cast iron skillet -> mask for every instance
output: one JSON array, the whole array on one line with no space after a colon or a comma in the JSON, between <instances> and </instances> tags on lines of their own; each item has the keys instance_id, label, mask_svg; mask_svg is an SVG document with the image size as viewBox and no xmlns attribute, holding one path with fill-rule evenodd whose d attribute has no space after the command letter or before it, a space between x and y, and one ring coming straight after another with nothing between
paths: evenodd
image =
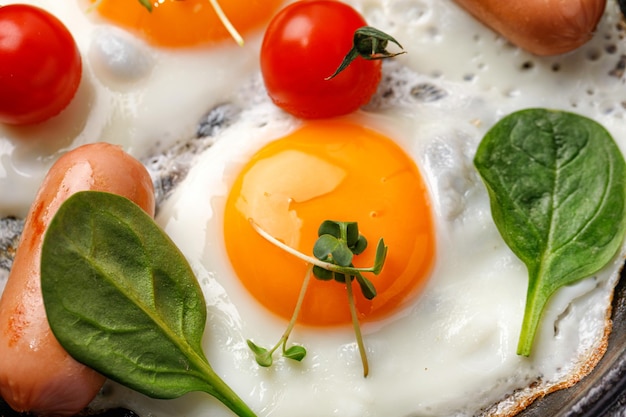
<instances>
[{"instance_id":1,"label":"cast iron skillet","mask_svg":"<svg viewBox=\"0 0 626 417\"><path fill-rule=\"evenodd\" d=\"M590 374L572 387L552 393L534 403L517 416L522 417L615 417L625 415L626 405L626 272L622 271L621 278L615 290L612 315L613 329L609 337L609 342L607 351L599 363Z\"/></svg>"}]
</instances>

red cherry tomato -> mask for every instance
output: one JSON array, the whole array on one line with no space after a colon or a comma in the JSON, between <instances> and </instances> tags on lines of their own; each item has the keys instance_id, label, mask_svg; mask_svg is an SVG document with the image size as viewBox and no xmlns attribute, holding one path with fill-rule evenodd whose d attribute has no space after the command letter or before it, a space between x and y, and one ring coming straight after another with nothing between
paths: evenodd
<instances>
[{"instance_id":1,"label":"red cherry tomato","mask_svg":"<svg viewBox=\"0 0 626 417\"><path fill-rule=\"evenodd\" d=\"M0 7L0 122L10 124L29 124L41 122L57 114L67 106L74 96L80 82L82 70L81 58L73 37L64 25L55 17L42 9L27 5L15 4Z\"/></svg>"},{"instance_id":2,"label":"red cherry tomato","mask_svg":"<svg viewBox=\"0 0 626 417\"><path fill-rule=\"evenodd\" d=\"M274 103L293 115L304 118L323 118L347 114L367 103L376 90L381 77L381 62L357 57L346 69L330 80L325 79L333 74L352 47L354 34L357 29L366 25L364 18L353 8L339 1L325 0L312 0L293 3L280 11L268 25L261 48L261 70L267 91Z\"/></svg>"}]
</instances>

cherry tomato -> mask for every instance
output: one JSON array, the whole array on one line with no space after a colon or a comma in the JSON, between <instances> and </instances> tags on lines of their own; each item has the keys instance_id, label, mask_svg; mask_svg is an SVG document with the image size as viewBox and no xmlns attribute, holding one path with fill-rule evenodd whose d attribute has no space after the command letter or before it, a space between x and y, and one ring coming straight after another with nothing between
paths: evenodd
<instances>
[{"instance_id":1,"label":"cherry tomato","mask_svg":"<svg viewBox=\"0 0 626 417\"><path fill-rule=\"evenodd\" d=\"M367 60L359 56L345 69L334 78L327 80L336 70L352 47L354 34L357 29L366 25L364 18L353 8L339 1L327 0L311 0L293 3L280 11L269 24L264 37L261 49L261 70L267 91L274 103L293 115L304 118L323 118L347 114L367 103L376 90L381 77L381 62L377 60Z\"/></svg>"},{"instance_id":2,"label":"cherry tomato","mask_svg":"<svg viewBox=\"0 0 626 417\"><path fill-rule=\"evenodd\" d=\"M31 124L40 122L57 114L67 106L74 96L80 82L82 71L82 65L80 55L74 39L63 23L49 13L39 8L27 5L15 4L0 7L0 122L10 124Z\"/></svg>"}]
</instances>

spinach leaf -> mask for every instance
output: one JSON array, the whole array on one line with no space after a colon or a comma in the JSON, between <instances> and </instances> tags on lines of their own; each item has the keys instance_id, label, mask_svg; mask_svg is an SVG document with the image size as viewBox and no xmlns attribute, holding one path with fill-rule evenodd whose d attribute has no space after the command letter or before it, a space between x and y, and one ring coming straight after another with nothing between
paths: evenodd
<instances>
[{"instance_id":1,"label":"spinach leaf","mask_svg":"<svg viewBox=\"0 0 626 417\"><path fill-rule=\"evenodd\" d=\"M44 302L51 329L63 347L76 359L110 378L151 397L164 399L175 398L191 391L204 391L216 397L239 416L253 417L254 413L214 372L203 352L201 342L206 320L206 305L199 285L186 259L148 214L126 198L103 192L88 191L75 194L62 205L50 224L43 243L41 265L41 283Z\"/></svg>"},{"instance_id":2,"label":"spinach leaf","mask_svg":"<svg viewBox=\"0 0 626 417\"><path fill-rule=\"evenodd\" d=\"M487 188L490 198L492 215L499 232L512 250L528 267L529 278L525 312L517 353L526 356L530 355L534 338L542 312L550 296L559 288L589 276L603 267L617 252L623 240L626 224L625 202L626 198L626 169L623 156L608 132L598 123L573 113L540 109L527 109L509 115L496 124L484 137L477 151L474 162Z\"/></svg>"}]
</instances>

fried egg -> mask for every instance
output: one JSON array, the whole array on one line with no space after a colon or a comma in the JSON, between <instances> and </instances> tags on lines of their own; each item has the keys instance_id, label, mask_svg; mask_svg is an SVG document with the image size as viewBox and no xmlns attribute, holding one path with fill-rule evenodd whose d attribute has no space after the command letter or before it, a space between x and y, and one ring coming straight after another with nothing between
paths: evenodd
<instances>
[{"instance_id":1,"label":"fried egg","mask_svg":"<svg viewBox=\"0 0 626 417\"><path fill-rule=\"evenodd\" d=\"M626 152L625 110L620 92L626 80L621 70L626 52L617 5L610 3L595 37L584 47L566 56L538 58L511 46L451 2L431 0L349 0L372 25L398 38L408 53L386 63L380 91L364 109L333 121L302 122L278 110L266 96L255 60L259 41L254 37L243 52L222 44L194 59L196 51L171 51L148 45L144 39L86 15L72 4L40 3L64 17L71 31L90 33L80 46L87 55L92 98L103 96L84 117L85 129L43 156L16 139L32 130L0 130L6 151L1 159L0 187L37 181L36 175L15 167L47 159L85 139L87 126L95 125L92 138L117 140L148 164L163 195L156 220L191 262L207 301L208 317L203 346L214 369L259 416L340 416L345 417L514 415L536 398L575 383L589 372L605 352L610 323L610 304L626 248L599 273L556 292L545 309L531 357L516 356L528 281L526 268L504 243L491 218L488 195L471 161L484 133L505 114L528 107L548 107L578 112L603 124ZM380 299L357 301L370 370L365 379L341 284L316 281L289 342L305 346L309 355L300 363L277 358L271 369L258 366L245 340L271 347L285 330L306 266L272 247L250 229L248 218L293 247L310 251L319 221L337 216L334 220L358 221L372 249L380 236L389 244L388 268L376 281ZM110 381L92 405L94 409L124 406L143 416L226 416L233 415L212 397L196 392L175 400L151 400ZM229 82L207 83L186 110L172 109L171 89L162 86L183 57ZM2 210L27 209L28 196L6 199L2 188ZM106 54L118 41L130 60L118 67ZM210 59L229 58L229 67L220 68ZM200 119L203 139L190 139ZM163 113L143 109L161 105ZM363 253L364 265L371 261L371 254ZM190 76L187 91L196 90Z\"/></svg>"}]
</instances>

